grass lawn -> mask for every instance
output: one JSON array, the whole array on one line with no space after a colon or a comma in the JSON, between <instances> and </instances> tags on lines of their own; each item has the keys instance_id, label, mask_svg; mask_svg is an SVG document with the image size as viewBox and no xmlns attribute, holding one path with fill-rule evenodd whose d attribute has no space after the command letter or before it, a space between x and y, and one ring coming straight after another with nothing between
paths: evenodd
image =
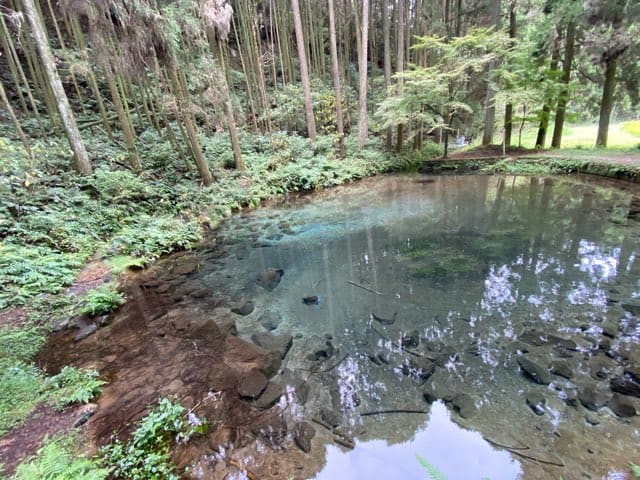
<instances>
[{"instance_id":1,"label":"grass lawn","mask_svg":"<svg viewBox=\"0 0 640 480\"><path fill-rule=\"evenodd\" d=\"M640 145L640 120L626 122L614 123L610 124L608 139L608 148L615 149L624 149L635 148ZM598 128L597 124L566 124L564 128L562 142L562 148L594 148ZM523 129L522 140L522 146L529 148L534 148L537 131L537 126ZM551 125L547 135L546 146L549 147L551 140L553 129L553 125ZM514 129L512 140L514 145L518 145L518 131ZM499 141L497 135L494 141Z\"/></svg>"}]
</instances>

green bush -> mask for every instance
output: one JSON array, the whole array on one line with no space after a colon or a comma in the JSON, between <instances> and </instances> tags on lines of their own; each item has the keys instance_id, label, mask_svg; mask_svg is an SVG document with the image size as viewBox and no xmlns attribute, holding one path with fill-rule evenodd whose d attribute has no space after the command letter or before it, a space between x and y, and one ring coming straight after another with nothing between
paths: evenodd
<instances>
[{"instance_id":1,"label":"green bush","mask_svg":"<svg viewBox=\"0 0 640 480\"><path fill-rule=\"evenodd\" d=\"M89 291L83 300L83 305L80 312L91 316L96 316L108 313L114 311L122 305L125 301L124 297L121 293L117 291L114 283L110 283Z\"/></svg>"},{"instance_id":2,"label":"green bush","mask_svg":"<svg viewBox=\"0 0 640 480\"><path fill-rule=\"evenodd\" d=\"M108 478L109 470L102 465L99 459L90 459L83 455L77 455L81 447L79 438L72 436L59 436L45 442L38 450L37 455L29 458L19 465L12 480L102 480Z\"/></svg>"},{"instance_id":3,"label":"green bush","mask_svg":"<svg viewBox=\"0 0 640 480\"><path fill-rule=\"evenodd\" d=\"M206 428L206 423L190 415L189 422L185 416L185 409L181 405L163 397L156 406L141 421L128 442L116 441L103 447L101 451L110 466L115 477L136 480L177 480L178 478L169 460L169 449L174 441L187 441L194 433L202 433Z\"/></svg>"},{"instance_id":4,"label":"green bush","mask_svg":"<svg viewBox=\"0 0 640 480\"><path fill-rule=\"evenodd\" d=\"M50 398L58 409L74 403L89 403L94 397L100 393L101 388L106 382L100 379L97 371L93 370L84 370L70 366L65 366L58 374L46 379L44 383L44 391L50 393Z\"/></svg>"}]
</instances>

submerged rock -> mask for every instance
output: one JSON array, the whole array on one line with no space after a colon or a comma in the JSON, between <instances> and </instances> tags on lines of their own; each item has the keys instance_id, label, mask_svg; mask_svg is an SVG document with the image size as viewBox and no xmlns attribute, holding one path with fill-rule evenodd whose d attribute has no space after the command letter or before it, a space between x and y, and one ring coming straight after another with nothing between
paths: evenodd
<instances>
[{"instance_id":1,"label":"submerged rock","mask_svg":"<svg viewBox=\"0 0 640 480\"><path fill-rule=\"evenodd\" d=\"M543 415L545 412L546 398L540 392L536 391L528 391L525 397L526 403L533 412L537 415Z\"/></svg>"},{"instance_id":2,"label":"submerged rock","mask_svg":"<svg viewBox=\"0 0 640 480\"><path fill-rule=\"evenodd\" d=\"M262 313L258 319L258 321L266 330L271 331L277 329L280 324L281 324L283 320L280 314L270 311Z\"/></svg>"},{"instance_id":3,"label":"submerged rock","mask_svg":"<svg viewBox=\"0 0 640 480\"><path fill-rule=\"evenodd\" d=\"M600 408L606 405L611 397L611 393L608 391L600 389L595 385L587 385L579 391L578 398L583 406L589 410L596 411Z\"/></svg>"},{"instance_id":4,"label":"submerged rock","mask_svg":"<svg viewBox=\"0 0 640 480\"><path fill-rule=\"evenodd\" d=\"M316 305L319 303L319 299L318 296L314 296L309 296L303 297L303 303L306 305Z\"/></svg>"},{"instance_id":5,"label":"submerged rock","mask_svg":"<svg viewBox=\"0 0 640 480\"><path fill-rule=\"evenodd\" d=\"M338 412L334 410L322 407L320 410L320 414L321 418L325 423L331 427L336 427L342 423L342 415Z\"/></svg>"},{"instance_id":6,"label":"submerged rock","mask_svg":"<svg viewBox=\"0 0 640 480\"><path fill-rule=\"evenodd\" d=\"M571 379L573 376L573 370L570 365L566 361L560 360L556 360L551 363L550 368L551 373L562 377L566 379Z\"/></svg>"},{"instance_id":7,"label":"submerged rock","mask_svg":"<svg viewBox=\"0 0 640 480\"><path fill-rule=\"evenodd\" d=\"M279 353L282 359L284 359L292 345L293 336L289 335L276 335L258 333L251 335L251 340L257 345L268 350L275 351Z\"/></svg>"},{"instance_id":8,"label":"submerged rock","mask_svg":"<svg viewBox=\"0 0 640 480\"><path fill-rule=\"evenodd\" d=\"M413 378L426 380L435 372L435 363L424 357L417 357L415 358L410 358L402 364L402 373Z\"/></svg>"},{"instance_id":9,"label":"submerged rock","mask_svg":"<svg viewBox=\"0 0 640 480\"><path fill-rule=\"evenodd\" d=\"M300 422L295 425L294 431L294 440L296 445L305 453L309 453L311 449L311 441L315 434L315 430L309 423L305 422Z\"/></svg>"},{"instance_id":10,"label":"submerged rock","mask_svg":"<svg viewBox=\"0 0 640 480\"><path fill-rule=\"evenodd\" d=\"M517 361L523 372L526 376L535 382L539 384L547 385L551 382L550 376L547 370L535 362L526 357L518 357Z\"/></svg>"},{"instance_id":11,"label":"submerged rock","mask_svg":"<svg viewBox=\"0 0 640 480\"><path fill-rule=\"evenodd\" d=\"M625 372L625 375L612 378L610 381L610 386L612 391L625 395L629 395L640 399L640 383L636 382L632 376Z\"/></svg>"},{"instance_id":12,"label":"submerged rock","mask_svg":"<svg viewBox=\"0 0 640 480\"><path fill-rule=\"evenodd\" d=\"M471 418L476 414L477 410L475 403L472 398L468 395L464 393L459 393L452 399L451 403L455 411L459 413L462 418L467 419Z\"/></svg>"},{"instance_id":13,"label":"submerged rock","mask_svg":"<svg viewBox=\"0 0 640 480\"><path fill-rule=\"evenodd\" d=\"M621 306L624 310L631 314L635 316L640 316L640 305L636 304L624 303L622 303Z\"/></svg>"},{"instance_id":14,"label":"submerged rock","mask_svg":"<svg viewBox=\"0 0 640 480\"><path fill-rule=\"evenodd\" d=\"M607 405L617 416L624 418L635 416L637 412L634 404L631 399L626 396L615 393L609 401Z\"/></svg>"},{"instance_id":15,"label":"submerged rock","mask_svg":"<svg viewBox=\"0 0 640 480\"><path fill-rule=\"evenodd\" d=\"M257 280L258 284L267 290L270 291L276 288L279 284L283 275L284 275L284 270L279 268L268 268L262 272L258 275Z\"/></svg>"},{"instance_id":16,"label":"submerged rock","mask_svg":"<svg viewBox=\"0 0 640 480\"><path fill-rule=\"evenodd\" d=\"M235 307L231 309L232 312L243 316L246 316L252 313L255 307L253 302L249 300L243 300Z\"/></svg>"}]
</instances>

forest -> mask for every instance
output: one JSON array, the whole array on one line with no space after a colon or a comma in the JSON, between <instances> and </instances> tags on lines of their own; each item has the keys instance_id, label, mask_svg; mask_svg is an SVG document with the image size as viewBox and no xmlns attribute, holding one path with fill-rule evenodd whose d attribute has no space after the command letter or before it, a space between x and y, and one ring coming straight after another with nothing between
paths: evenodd
<instances>
[{"instance_id":1,"label":"forest","mask_svg":"<svg viewBox=\"0 0 640 480\"><path fill-rule=\"evenodd\" d=\"M167 398L160 401L141 422L129 441L118 440L83 455L80 436L47 431L47 442L20 439L2 443L38 412L58 418L72 407L91 402L109 380L100 372L66 365L54 372L43 369L38 355L51 333L72 330L80 340L101 326L90 318L107 320L127 299L119 275L147 268L168 253L192 249L232 214L285 196L328 188L387 172L414 171L434 159L473 148L504 158L510 152L560 150L570 129L589 124L589 142L579 148L591 155L618 151L620 134L631 141L623 145L631 156L640 146L640 2L625 0L0 0L0 375L0 478L178 478L170 449L173 436L185 439L201 434L206 425L192 421L191 412ZM537 163L535 168L562 173L576 170L572 159ZM616 167L636 178L636 166Z\"/></svg>"}]
</instances>

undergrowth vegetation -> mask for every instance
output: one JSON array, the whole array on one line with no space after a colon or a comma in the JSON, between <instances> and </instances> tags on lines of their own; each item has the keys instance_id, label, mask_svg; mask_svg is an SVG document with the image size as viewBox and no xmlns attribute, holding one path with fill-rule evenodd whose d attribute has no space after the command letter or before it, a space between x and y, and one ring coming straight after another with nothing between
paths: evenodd
<instances>
[{"instance_id":1,"label":"undergrowth vegetation","mask_svg":"<svg viewBox=\"0 0 640 480\"><path fill-rule=\"evenodd\" d=\"M102 448L101 452L116 478L125 478L133 480L147 480L152 479L177 480L178 478L170 461L169 452L171 445L177 442L187 442L193 435L204 433L207 427L206 421L198 419L193 413L188 414L180 404L167 398L162 398L159 402L140 422L129 441L123 442L118 439Z\"/></svg>"}]
</instances>

